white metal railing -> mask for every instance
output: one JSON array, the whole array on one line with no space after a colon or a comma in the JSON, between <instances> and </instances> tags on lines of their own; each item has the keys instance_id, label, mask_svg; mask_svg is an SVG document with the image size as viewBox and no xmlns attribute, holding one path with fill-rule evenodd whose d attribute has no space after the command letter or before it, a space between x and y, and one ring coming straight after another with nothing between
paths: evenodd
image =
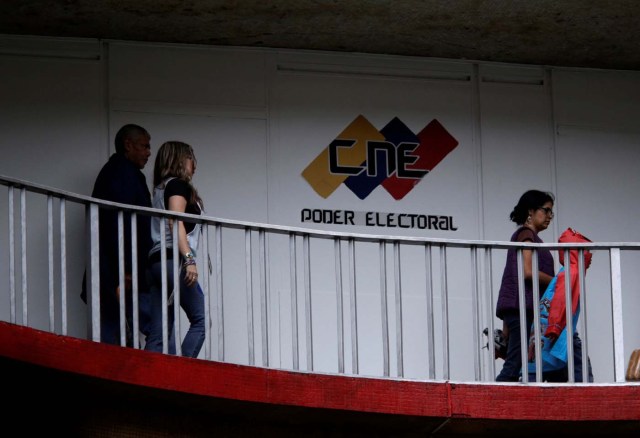
<instances>
[{"instance_id":1,"label":"white metal railing","mask_svg":"<svg viewBox=\"0 0 640 438\"><path fill-rule=\"evenodd\" d=\"M100 340L100 323L98 229L99 207L119 210L120 284L124 291L123 228L125 214L130 214L134 238L137 215L152 215L204 224L199 262L206 305L206 341L200 358L268 367L343 374L432 380L493 381L496 373L491 337L484 338L483 328L491 335L496 324L494 310L507 248L517 248L521 269L523 248L564 251L576 248L608 255L609 262L587 278L582 260L579 266L581 311L579 330L583 343L583 376L590 352L601 356L598 382L625 382L625 355L622 254L637 254L640 243L540 244L375 235L322 231L175 213L109 202L0 175L0 184L7 187L7 196L1 201L0 244L3 283L0 287L0 319L61 334ZM134 344L138 349L143 342L138 333L138 280L134 270L133 286ZM84 268L88 269L89 307L79 304L78 289ZM175 338L178 344L185 323L176 304ZM572 344L568 342L569 382L574 382ZM540 313L535 305L535 337L540 338ZM567 321L571 321L570 291L567 287ZM522 334L523 359L526 363L527 335ZM626 354L638 346L638 339L632 336ZM605 332L605 344L591 334ZM536 364L540 370L540 349L536 346ZM523 297L524 279L520 268L520 292ZM593 303L595 286L600 292L597 305ZM133 241L132 267L138 257ZM120 300L121 321L126 309ZM173 285L162 285L165 293ZM89 330L81 329L87 320Z\"/></svg>"}]
</instances>

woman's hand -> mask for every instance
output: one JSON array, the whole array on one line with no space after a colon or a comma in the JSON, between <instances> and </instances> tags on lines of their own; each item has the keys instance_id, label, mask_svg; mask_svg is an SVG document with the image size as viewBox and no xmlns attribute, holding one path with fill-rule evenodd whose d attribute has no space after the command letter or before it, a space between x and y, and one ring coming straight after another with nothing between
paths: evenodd
<instances>
[{"instance_id":1,"label":"woman's hand","mask_svg":"<svg viewBox=\"0 0 640 438\"><path fill-rule=\"evenodd\" d=\"M196 264L190 264L192 265L187 265L185 269L185 277L184 279L187 286L192 286L197 282L198 278L197 268Z\"/></svg>"}]
</instances>

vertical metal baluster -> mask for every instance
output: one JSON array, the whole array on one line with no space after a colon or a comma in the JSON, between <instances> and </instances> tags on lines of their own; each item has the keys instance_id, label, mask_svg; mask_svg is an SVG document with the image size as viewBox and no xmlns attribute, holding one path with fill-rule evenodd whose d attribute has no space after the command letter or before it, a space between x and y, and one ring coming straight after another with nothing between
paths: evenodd
<instances>
[{"instance_id":1,"label":"vertical metal baluster","mask_svg":"<svg viewBox=\"0 0 640 438\"><path fill-rule=\"evenodd\" d=\"M586 324L587 308L587 303L585 279L584 249L580 248L578 254L579 295L579 305L581 310L582 318L580 318L580 333L582 333L582 383L589 383L589 375L588 370L589 360L587 342L587 328Z\"/></svg>"},{"instance_id":2,"label":"vertical metal baluster","mask_svg":"<svg viewBox=\"0 0 640 438\"><path fill-rule=\"evenodd\" d=\"M161 246L160 250L161 262L161 302L162 310L161 308L162 330L162 346L163 344L162 352L166 355L168 352L168 341L169 337L168 330L168 301L167 292L168 288L167 281L167 256L166 252L167 248L166 236L167 218L164 216L160 216L160 240ZM175 267L174 269L174 277L175 275Z\"/></svg>"},{"instance_id":3,"label":"vertical metal baluster","mask_svg":"<svg viewBox=\"0 0 640 438\"><path fill-rule=\"evenodd\" d=\"M494 325L494 296L492 274L492 252L491 247L485 247L485 292L488 296L488 331L487 335L488 339L487 344L489 356L489 370L487 380L493 381L495 378L495 356L494 333L495 326Z\"/></svg>"},{"instance_id":4,"label":"vertical metal baluster","mask_svg":"<svg viewBox=\"0 0 640 438\"><path fill-rule=\"evenodd\" d=\"M305 284L305 310L306 332L306 344L307 370L313 371L314 367L313 360L313 335L312 330L311 285L310 249L309 236L305 234L303 238L303 252Z\"/></svg>"},{"instance_id":5,"label":"vertical metal baluster","mask_svg":"<svg viewBox=\"0 0 640 438\"><path fill-rule=\"evenodd\" d=\"M573 351L573 335L574 331L573 326L572 292L571 285L571 274L570 249L568 248L564 250L565 258L565 315L566 323L565 327L566 333L567 355L568 379L569 383L575 383L575 375Z\"/></svg>"},{"instance_id":6,"label":"vertical metal baluster","mask_svg":"<svg viewBox=\"0 0 640 438\"><path fill-rule=\"evenodd\" d=\"M118 228L118 257L119 267L118 271L119 275L118 290L119 317L120 337L120 346L126 346L126 327L125 308L126 298L125 275L124 252L124 235L123 214L123 210L118 210L117 214Z\"/></svg>"},{"instance_id":7,"label":"vertical metal baluster","mask_svg":"<svg viewBox=\"0 0 640 438\"><path fill-rule=\"evenodd\" d=\"M351 336L352 358L352 372L357 375L359 372L359 362L358 335L357 312L357 290L356 283L355 260L355 244L354 239L349 239L349 264L350 286L350 304L351 326Z\"/></svg>"},{"instance_id":8,"label":"vertical metal baluster","mask_svg":"<svg viewBox=\"0 0 640 438\"><path fill-rule=\"evenodd\" d=\"M386 274L386 245L385 241L380 241L379 244L380 272L380 287L381 309L382 336L383 370L383 376L390 377L390 355L389 338L388 315L387 293Z\"/></svg>"},{"instance_id":9,"label":"vertical metal baluster","mask_svg":"<svg viewBox=\"0 0 640 438\"><path fill-rule=\"evenodd\" d=\"M28 293L27 260L27 233L26 210L26 190L24 187L20 189L21 195L21 264L22 286L22 322L24 326L28 326Z\"/></svg>"},{"instance_id":10,"label":"vertical metal baluster","mask_svg":"<svg viewBox=\"0 0 640 438\"><path fill-rule=\"evenodd\" d=\"M526 326L527 325L526 318L526 307L525 288L524 269L523 248L517 248L517 261L518 281L519 303L520 329L521 355L521 361L523 371L528 361L528 351L527 344L528 340ZM522 383L528 383L528 372L522 372Z\"/></svg>"},{"instance_id":11,"label":"vertical metal baluster","mask_svg":"<svg viewBox=\"0 0 640 438\"><path fill-rule=\"evenodd\" d=\"M139 309L139 286L137 240L137 213L133 210L130 215L131 225L131 277L131 282L132 288L130 293L132 294L132 336L133 348L139 349L140 345L139 332L140 332Z\"/></svg>"},{"instance_id":12,"label":"vertical metal baluster","mask_svg":"<svg viewBox=\"0 0 640 438\"><path fill-rule=\"evenodd\" d=\"M426 335L427 348L428 375L430 379L435 379L435 339L434 316L433 291L432 253L432 246L430 243L426 243L424 248L425 248L426 300L427 324L427 337Z\"/></svg>"},{"instance_id":13,"label":"vertical metal baluster","mask_svg":"<svg viewBox=\"0 0 640 438\"><path fill-rule=\"evenodd\" d=\"M9 278L10 300L10 321L12 324L16 324L16 297L15 274L15 239L14 210L14 187L9 185L8 190L8 230L9 234L8 238L9 242Z\"/></svg>"},{"instance_id":14,"label":"vertical metal baluster","mask_svg":"<svg viewBox=\"0 0 640 438\"><path fill-rule=\"evenodd\" d=\"M403 331L402 298L402 287L400 261L400 245L397 241L393 243L394 251L394 275L395 297L396 330L396 342L397 364L398 371L397 372L398 377L404 377L403 354Z\"/></svg>"},{"instance_id":15,"label":"vertical metal baluster","mask_svg":"<svg viewBox=\"0 0 640 438\"><path fill-rule=\"evenodd\" d=\"M299 370L299 339L298 316L297 291L297 266L296 243L296 239L295 234L290 232L289 235L289 251L290 273L291 304L292 332L292 350L293 370Z\"/></svg>"},{"instance_id":16,"label":"vertical metal baluster","mask_svg":"<svg viewBox=\"0 0 640 438\"><path fill-rule=\"evenodd\" d=\"M209 253L209 227L208 223L201 224L202 242L202 248L199 254L202 254L201 261L203 268L203 282L201 285L204 295L205 325L205 335L204 348L205 346L204 356L206 360L211 360L211 353L210 342L207 342L207 338L211 339L211 328L210 301L211 299L209 291L209 280L210 270L209 262L210 258Z\"/></svg>"},{"instance_id":17,"label":"vertical metal baluster","mask_svg":"<svg viewBox=\"0 0 640 438\"><path fill-rule=\"evenodd\" d=\"M343 301L342 278L342 269L341 246L340 239L336 237L334 241L335 279L336 285L337 336L338 370L339 374L344 374L344 340Z\"/></svg>"},{"instance_id":18,"label":"vertical metal baluster","mask_svg":"<svg viewBox=\"0 0 640 438\"><path fill-rule=\"evenodd\" d=\"M440 245L440 257L441 275L442 279L441 283L442 291L442 310L443 332L443 378L447 381L450 377L450 364L449 341L449 328L448 305L448 295L447 272L446 249L446 245Z\"/></svg>"},{"instance_id":19,"label":"vertical metal baluster","mask_svg":"<svg viewBox=\"0 0 640 438\"><path fill-rule=\"evenodd\" d=\"M252 253L251 230L247 227L245 230L245 261L246 283L247 326L248 340L248 345L249 365L255 365L254 327L253 302L252 259Z\"/></svg>"},{"instance_id":20,"label":"vertical metal baluster","mask_svg":"<svg viewBox=\"0 0 640 438\"><path fill-rule=\"evenodd\" d=\"M223 294L223 269L222 260L223 256L222 241L222 228L218 223L215 228L216 245L215 248L216 280L216 303L215 305L216 315L218 322L217 328L218 332L218 337L217 360L224 361L225 352L224 331L224 323L222 302Z\"/></svg>"},{"instance_id":21,"label":"vertical metal baluster","mask_svg":"<svg viewBox=\"0 0 640 438\"><path fill-rule=\"evenodd\" d=\"M481 347L482 339L480 338L481 334L479 329L480 319L479 315L480 309L479 310L478 279L478 268L477 247L473 245L470 249L470 264L471 282L472 314L472 330L474 342L474 373L476 382L481 380L480 370L481 354Z\"/></svg>"},{"instance_id":22,"label":"vertical metal baluster","mask_svg":"<svg viewBox=\"0 0 640 438\"><path fill-rule=\"evenodd\" d=\"M61 334L66 336L68 331L68 319L67 296L68 293L67 288L67 270L66 247L66 198L60 198L60 265L61 293Z\"/></svg>"},{"instance_id":23,"label":"vertical metal baluster","mask_svg":"<svg viewBox=\"0 0 640 438\"><path fill-rule=\"evenodd\" d=\"M99 224L99 208L97 204L90 203L86 211L86 222L88 223L87 230L89 230L89 235L87 240L89 247L87 251L89 262L89 268L87 274L87 299L89 310L90 323L89 326L89 336L95 342L101 341L100 306L100 265Z\"/></svg>"},{"instance_id":24,"label":"vertical metal baluster","mask_svg":"<svg viewBox=\"0 0 640 438\"><path fill-rule=\"evenodd\" d=\"M622 287L620 263L620 248L610 248L611 285L612 297L612 310L613 332L614 354L614 375L615 381L620 383L625 381L624 346L623 323L622 314L623 316L622 299Z\"/></svg>"},{"instance_id":25,"label":"vertical metal baluster","mask_svg":"<svg viewBox=\"0 0 640 438\"><path fill-rule=\"evenodd\" d=\"M540 311L539 273L538 248L532 248L532 293L534 320L534 344L535 358L536 382L542 382L542 372L543 370L541 354L542 349L541 346ZM527 365L523 365L523 370L528 373L528 362ZM527 332L528 332L530 328L526 328Z\"/></svg>"},{"instance_id":26,"label":"vertical metal baluster","mask_svg":"<svg viewBox=\"0 0 640 438\"><path fill-rule=\"evenodd\" d=\"M266 304L264 312L266 332L265 333L266 339L265 343L267 347L267 363L266 361L267 366L271 366L271 345L268 341L271 339L270 332L270 324L272 323L269 317L270 305L272 301L271 289L270 272L269 265L270 267L270 251L269 247L270 243L269 235L263 228L264 236L264 272L266 288L265 289L265 294Z\"/></svg>"},{"instance_id":27,"label":"vertical metal baluster","mask_svg":"<svg viewBox=\"0 0 640 438\"><path fill-rule=\"evenodd\" d=\"M49 329L53 334L55 331L55 293L54 265L53 248L54 244L53 239L53 199L52 195L47 195L47 233L48 263L48 292L49 314Z\"/></svg>"},{"instance_id":28,"label":"vertical metal baluster","mask_svg":"<svg viewBox=\"0 0 640 438\"><path fill-rule=\"evenodd\" d=\"M175 349L177 357L182 355L181 345L182 341L181 328L181 308L180 304L181 298L181 287L180 289L182 271L182 267L180 263L179 240L179 227L180 221L176 219L173 220L172 235L172 255L173 283L172 287L173 299L173 325Z\"/></svg>"},{"instance_id":29,"label":"vertical metal baluster","mask_svg":"<svg viewBox=\"0 0 640 438\"><path fill-rule=\"evenodd\" d=\"M268 292L267 269L266 237L264 229L260 229L259 233L260 261L260 279L261 301L261 315L262 337L262 350L263 364L265 367L269 365L269 342L268 317Z\"/></svg>"}]
</instances>

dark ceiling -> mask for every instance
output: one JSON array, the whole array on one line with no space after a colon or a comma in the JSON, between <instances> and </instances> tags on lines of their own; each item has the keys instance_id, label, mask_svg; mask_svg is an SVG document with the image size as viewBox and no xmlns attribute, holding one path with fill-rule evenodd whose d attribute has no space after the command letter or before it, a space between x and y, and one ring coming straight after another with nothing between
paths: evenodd
<instances>
[{"instance_id":1,"label":"dark ceiling","mask_svg":"<svg viewBox=\"0 0 640 438\"><path fill-rule=\"evenodd\" d=\"M261 47L402 55L556 66L633 70L640 70L640 1L634 0L318 0L64 0L51 1L31 0L3 0L0 4L0 34L73 37L211 45Z\"/></svg>"}]
</instances>

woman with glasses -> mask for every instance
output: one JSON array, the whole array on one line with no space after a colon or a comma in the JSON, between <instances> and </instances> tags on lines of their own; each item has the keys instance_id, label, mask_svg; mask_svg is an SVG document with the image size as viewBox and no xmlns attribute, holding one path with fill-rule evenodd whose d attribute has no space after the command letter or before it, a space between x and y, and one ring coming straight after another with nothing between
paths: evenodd
<instances>
[{"instance_id":1,"label":"woman with glasses","mask_svg":"<svg viewBox=\"0 0 640 438\"><path fill-rule=\"evenodd\" d=\"M522 364L520 310L518 279L517 249L511 247L508 251L496 308L496 316L503 321L503 328L504 334L507 338L507 350L502 369L496 378L496 381L516 382L520 379ZM525 242L544 243L538 234L548 228L553 216L554 196L550 193L537 190L529 190L522 195L510 215L510 220L516 223L518 227L512 235L510 242ZM548 249L538 248L537 252L538 260L538 271L533 273L532 266L533 251L529 249L523 249L523 263L525 294L526 328L531 327L533 322L533 303L532 280L536 275L539 286L539 297L543 294L555 274L553 257ZM529 336L528 329L525 337L528 341Z\"/></svg>"}]
</instances>

